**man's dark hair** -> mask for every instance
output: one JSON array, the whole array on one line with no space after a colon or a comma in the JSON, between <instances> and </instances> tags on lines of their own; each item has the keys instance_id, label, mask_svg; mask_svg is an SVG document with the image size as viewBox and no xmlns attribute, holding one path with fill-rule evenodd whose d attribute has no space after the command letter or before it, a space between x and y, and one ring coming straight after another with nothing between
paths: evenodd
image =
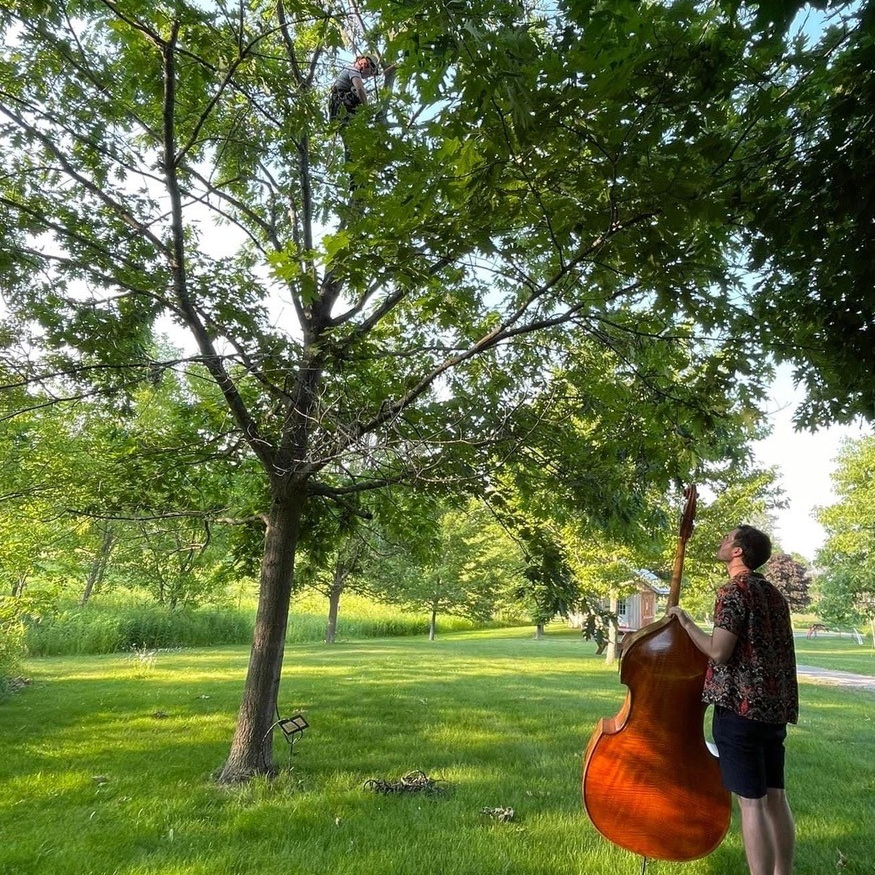
<instances>
[{"instance_id":1,"label":"man's dark hair","mask_svg":"<svg viewBox=\"0 0 875 875\"><path fill-rule=\"evenodd\" d=\"M768 535L749 525L740 525L735 529L734 546L740 547L742 551L742 558L747 568L754 570L765 564L771 556L772 548L771 541Z\"/></svg>"}]
</instances>

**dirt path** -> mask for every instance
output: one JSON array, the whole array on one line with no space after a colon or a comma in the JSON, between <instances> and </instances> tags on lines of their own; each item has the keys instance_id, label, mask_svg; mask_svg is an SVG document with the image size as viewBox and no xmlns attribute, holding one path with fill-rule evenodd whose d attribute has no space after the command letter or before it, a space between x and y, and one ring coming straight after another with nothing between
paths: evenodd
<instances>
[{"instance_id":1,"label":"dirt path","mask_svg":"<svg viewBox=\"0 0 875 875\"><path fill-rule=\"evenodd\" d=\"M834 670L802 665L797 665L797 675L800 680L824 684L836 685L863 690L875 693L875 677Z\"/></svg>"}]
</instances>

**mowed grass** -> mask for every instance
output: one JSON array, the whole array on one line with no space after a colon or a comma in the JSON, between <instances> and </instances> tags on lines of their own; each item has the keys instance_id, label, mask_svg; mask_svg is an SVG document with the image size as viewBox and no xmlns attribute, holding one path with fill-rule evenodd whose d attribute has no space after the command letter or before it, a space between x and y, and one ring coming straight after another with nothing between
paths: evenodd
<instances>
[{"instance_id":1,"label":"mowed grass","mask_svg":"<svg viewBox=\"0 0 875 875\"><path fill-rule=\"evenodd\" d=\"M864 644L860 645L848 635L841 637L795 638L796 659L798 664L815 666L866 675L875 676L875 649L871 644L871 639L864 639Z\"/></svg>"},{"instance_id":2,"label":"mowed grass","mask_svg":"<svg viewBox=\"0 0 875 875\"><path fill-rule=\"evenodd\" d=\"M380 639L329 646L299 643L288 648L279 705L284 716L303 709L311 726L295 748L290 767L276 781L256 780L242 787L217 787L210 774L224 762L235 721L249 651L243 646L159 653L153 663L130 656L53 657L29 660L31 686L0 706L0 871L3 875L264 875L270 873L596 875L596 873L640 873L640 860L608 843L595 832L580 807L581 754L598 719L620 710L625 689L591 644L553 629L543 641L533 641L530 629L445 635L432 643L422 638ZM787 780L800 831L797 873L872 873L875 869L875 695L806 684L802 686L802 720L790 733ZM735 818L728 838L709 858L683 865L651 861L647 873L743 875L746 871ZM367 778L395 779L416 768L440 782L447 792L431 797L411 793L388 796L362 789ZM515 819L504 824L483 814L482 808L513 807ZM285 741L276 740L277 763L289 767Z\"/></svg>"}]
</instances>

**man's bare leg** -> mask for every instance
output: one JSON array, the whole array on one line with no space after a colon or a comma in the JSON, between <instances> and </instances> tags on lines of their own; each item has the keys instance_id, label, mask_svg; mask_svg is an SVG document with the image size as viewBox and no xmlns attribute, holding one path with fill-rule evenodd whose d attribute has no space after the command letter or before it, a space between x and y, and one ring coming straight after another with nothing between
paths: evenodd
<instances>
[{"instance_id":1,"label":"man's bare leg","mask_svg":"<svg viewBox=\"0 0 875 875\"><path fill-rule=\"evenodd\" d=\"M750 875L776 875L776 855L771 824L767 806L768 795L757 799L738 796L741 818L741 831Z\"/></svg>"},{"instance_id":2,"label":"man's bare leg","mask_svg":"<svg viewBox=\"0 0 875 875\"><path fill-rule=\"evenodd\" d=\"M767 816L772 835L772 845L775 855L774 875L788 875L792 872L795 847L795 825L793 817L784 789L768 788L766 802Z\"/></svg>"}]
</instances>

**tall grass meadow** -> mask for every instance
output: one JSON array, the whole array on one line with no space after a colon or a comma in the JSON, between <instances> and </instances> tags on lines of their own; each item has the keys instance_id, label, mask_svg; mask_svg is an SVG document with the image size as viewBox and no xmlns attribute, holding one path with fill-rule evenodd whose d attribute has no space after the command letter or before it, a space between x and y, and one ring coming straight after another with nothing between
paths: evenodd
<instances>
[{"instance_id":1,"label":"tall grass meadow","mask_svg":"<svg viewBox=\"0 0 875 875\"><path fill-rule=\"evenodd\" d=\"M251 643L255 613L254 598L239 600L236 604L205 606L172 611L158 604L117 597L84 605L66 604L27 625L24 640L30 656L96 655L130 651L135 648L158 649ZM351 595L342 601L337 633L338 641L424 634L429 626L426 614L414 614ZM324 639L327 619L327 600L314 593L304 593L293 602L286 638L288 644L316 642ZM438 620L439 633L473 629L475 624L461 618L445 616Z\"/></svg>"}]
</instances>

